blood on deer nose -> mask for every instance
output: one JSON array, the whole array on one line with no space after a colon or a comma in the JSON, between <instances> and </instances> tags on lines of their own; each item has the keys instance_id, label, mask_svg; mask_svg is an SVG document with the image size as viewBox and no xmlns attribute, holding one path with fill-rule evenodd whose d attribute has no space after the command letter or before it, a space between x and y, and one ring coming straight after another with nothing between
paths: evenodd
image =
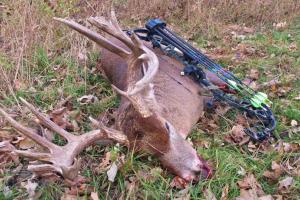
<instances>
[{"instance_id":1,"label":"blood on deer nose","mask_svg":"<svg viewBox=\"0 0 300 200\"><path fill-rule=\"evenodd\" d=\"M207 179L211 178L213 174L213 170L212 169L202 157L198 155L198 157L200 161L199 166L198 166L200 169L200 175L201 179Z\"/></svg>"}]
</instances>

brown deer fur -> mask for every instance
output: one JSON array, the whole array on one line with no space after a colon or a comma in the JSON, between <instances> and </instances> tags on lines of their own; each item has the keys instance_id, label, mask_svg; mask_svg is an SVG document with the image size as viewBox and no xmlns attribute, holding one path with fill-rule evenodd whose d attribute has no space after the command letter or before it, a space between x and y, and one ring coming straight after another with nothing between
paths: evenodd
<instances>
[{"instance_id":1,"label":"brown deer fur","mask_svg":"<svg viewBox=\"0 0 300 200\"><path fill-rule=\"evenodd\" d=\"M164 120L157 120L156 117L144 118L140 117L129 103L126 98L122 97L120 106L118 112L120 114L117 120L117 129L122 130L127 136L133 148L145 150L156 155L162 160L163 164L182 177L186 178L190 175L193 177L192 173L187 176L180 172L180 168L192 168L194 160L198 160L196 153L189 143L185 141L186 138L203 113L204 97L200 95L204 89L197 84L187 76L181 76L180 73L183 69L183 65L177 61L165 55L159 49L152 49L151 44L145 44L156 54L159 60L159 71L153 80L155 96L160 108L159 112ZM126 74L127 66L126 61L119 56L103 48L101 52L101 68L111 83L122 89L126 89ZM175 139L170 139L166 126L174 129ZM119 40L111 39L112 42L124 48L126 48ZM204 176L211 172L206 171ZM191 166L180 166L185 164ZM140 78L143 76L141 72Z\"/></svg>"}]
</instances>

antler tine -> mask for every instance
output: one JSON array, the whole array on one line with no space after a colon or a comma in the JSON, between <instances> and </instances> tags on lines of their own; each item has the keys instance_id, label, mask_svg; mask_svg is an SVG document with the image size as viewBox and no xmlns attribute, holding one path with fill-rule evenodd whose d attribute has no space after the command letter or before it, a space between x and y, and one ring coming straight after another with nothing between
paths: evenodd
<instances>
[{"instance_id":1,"label":"antler tine","mask_svg":"<svg viewBox=\"0 0 300 200\"><path fill-rule=\"evenodd\" d=\"M51 157L49 153L42 153L34 152L27 150L16 150L14 152L16 153L20 156L31 158L43 161L50 161Z\"/></svg>"},{"instance_id":2,"label":"antler tine","mask_svg":"<svg viewBox=\"0 0 300 200\"><path fill-rule=\"evenodd\" d=\"M57 133L63 137L69 142L73 140L74 140L74 135L71 134L66 131L62 128L60 127L52 121L46 117L45 117L43 113L40 112L36 109L35 109L33 105L29 103L24 99L20 97L21 102L39 119L43 125Z\"/></svg>"},{"instance_id":3,"label":"antler tine","mask_svg":"<svg viewBox=\"0 0 300 200\"><path fill-rule=\"evenodd\" d=\"M60 148L60 147L50 142L46 139L35 133L36 132L32 129L27 127L25 127L16 121L12 118L1 108L0 109L0 113L10 124L13 127L17 130L22 133L26 136L28 137L40 145L47 148L51 151L56 148Z\"/></svg>"},{"instance_id":4,"label":"antler tine","mask_svg":"<svg viewBox=\"0 0 300 200\"><path fill-rule=\"evenodd\" d=\"M121 29L120 31L120 27L116 27L115 23L112 22L114 21L107 20L103 17L102 16L100 17L90 17L88 20L91 24L95 26L99 29L103 31L116 38L122 42L128 47L132 50L134 50L134 45L130 39L126 34L125 35Z\"/></svg>"},{"instance_id":5,"label":"antler tine","mask_svg":"<svg viewBox=\"0 0 300 200\"><path fill-rule=\"evenodd\" d=\"M127 78L127 91L123 91L119 89L113 85L112 86L119 94L128 98L137 111L144 117L148 117L153 114L152 112L153 106L157 107L157 102L156 102L153 89L153 85L151 83L154 77L158 71L159 63L158 59L155 54L142 43L138 37L134 33L129 36L121 29L119 25L113 9L112 7L110 20L107 20L103 17L95 17L89 18L89 22L93 25L124 43L132 52L128 52L120 47L117 46L111 43L101 36L78 24L72 21L62 19L54 18L64 23L70 27L85 35L103 47L114 53L120 55L120 51L122 51L123 57L128 63ZM144 71L144 75L140 80L140 71L136 68L140 68L143 67ZM119 53L111 49L118 48ZM97 42L96 37L100 38L101 42ZM124 52L126 54L124 57Z\"/></svg>"},{"instance_id":6,"label":"antler tine","mask_svg":"<svg viewBox=\"0 0 300 200\"><path fill-rule=\"evenodd\" d=\"M141 79L135 83L134 88L130 93L129 95L133 95L141 91L147 87L153 80L153 79L158 71L159 67L159 62L157 56L150 50L147 47L143 46L141 47L145 53L138 57L145 62L143 62L144 71L146 68L146 71L142 79ZM145 67L145 63L146 65L148 67Z\"/></svg>"},{"instance_id":7,"label":"antler tine","mask_svg":"<svg viewBox=\"0 0 300 200\"><path fill-rule=\"evenodd\" d=\"M31 159L44 162L43 164L39 162L28 166L28 170L33 171L36 175L41 176L46 173L53 172L61 174L65 179L73 180L77 177L80 166L80 159L76 159L76 157L83 149L99 140L108 139L124 144L128 145L128 141L126 136L122 134L122 132L112 129L106 127L97 123L96 120L92 119L93 123L99 125L99 129L93 130L81 135L74 135L62 129L40 112L32 105L25 100L21 98L22 103L41 120L42 125L47 127L58 133L69 141L65 146L58 146L37 134L34 130L23 126L12 118L0 107L0 112L12 127L19 131L40 145L49 149L50 152L39 152L28 150L16 150L13 146L9 146L9 143L4 143L0 144L0 151L7 151L15 154L19 156L27 157ZM10 147L8 150L7 146Z\"/></svg>"},{"instance_id":8,"label":"antler tine","mask_svg":"<svg viewBox=\"0 0 300 200\"><path fill-rule=\"evenodd\" d=\"M109 128L103 125L102 123L91 117L89 117L89 119L92 123L95 126L106 133L107 133L107 138L115 141L121 143L119 144L124 144L128 146L129 146L129 142L126 136L120 131L118 131L114 129Z\"/></svg>"},{"instance_id":9,"label":"antler tine","mask_svg":"<svg viewBox=\"0 0 300 200\"><path fill-rule=\"evenodd\" d=\"M86 36L93 41L112 52L117 54L123 58L126 59L129 57L130 53L122 48L112 43L105 38L93 31L73 21L54 17L53 19L58 21L66 25L80 33Z\"/></svg>"}]
</instances>

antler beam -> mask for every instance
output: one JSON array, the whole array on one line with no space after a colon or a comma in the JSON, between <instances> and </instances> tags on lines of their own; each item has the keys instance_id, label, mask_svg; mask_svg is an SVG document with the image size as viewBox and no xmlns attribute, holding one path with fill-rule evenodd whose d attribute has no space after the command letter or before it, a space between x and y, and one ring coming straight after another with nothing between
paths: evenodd
<instances>
[{"instance_id":1,"label":"antler beam","mask_svg":"<svg viewBox=\"0 0 300 200\"><path fill-rule=\"evenodd\" d=\"M30 165L28 168L29 170L34 172L38 175L42 175L44 173L54 172L60 174L66 179L73 180L77 177L80 164L80 160L75 157L81 152L81 151L95 142L101 140L106 139L110 139L118 142L124 144L128 144L126 136L122 134L122 132L99 125L99 129L91 131L82 135L77 136L70 133L66 131L57 125L49 119L49 117L40 112L32 105L25 100L20 98L21 102L39 119L41 124L54 132L58 133L61 136L67 140L67 144L64 146L59 146L53 143L42 136L38 135L36 131L30 128L26 127L22 125L11 117L0 107L0 113L7 121L11 126L40 145L41 146L46 148L49 152L34 152L30 150L18 150L12 149L12 153L16 153L16 154L46 163L43 163L35 165ZM92 119L94 124L96 120Z\"/></svg>"},{"instance_id":2,"label":"antler beam","mask_svg":"<svg viewBox=\"0 0 300 200\"><path fill-rule=\"evenodd\" d=\"M127 61L128 66L127 75L127 91L123 91L112 85L117 92L128 99L139 113L144 117L148 117L153 114L152 109L157 110L158 105L155 99L152 82L159 68L159 62L157 56L139 40L139 38L133 33L129 36L124 32L123 32L118 23L114 12L112 8L110 20L108 20L103 17L92 17L88 19L88 21L102 31L119 40L126 45L127 48L123 48L114 44L96 32L89 29L73 21L59 18L53 18L56 20L63 23L73 29L86 36L104 48L118 55ZM140 71L136 69L140 67ZM141 75L142 69L144 73Z\"/></svg>"}]
</instances>

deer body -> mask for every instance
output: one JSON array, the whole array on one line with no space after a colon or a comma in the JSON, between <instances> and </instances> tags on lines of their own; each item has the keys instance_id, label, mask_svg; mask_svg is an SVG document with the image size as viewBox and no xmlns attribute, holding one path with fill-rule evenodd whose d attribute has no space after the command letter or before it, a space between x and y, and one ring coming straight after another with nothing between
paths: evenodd
<instances>
[{"instance_id":1,"label":"deer body","mask_svg":"<svg viewBox=\"0 0 300 200\"><path fill-rule=\"evenodd\" d=\"M180 62L170 57L165 55L158 49L153 49L150 44L145 42L144 44L155 53L159 61L159 69L152 81L155 98L159 107L158 112L168 123L174 130L173 136L169 137L164 137L165 133L162 133L163 127L154 127L160 123L151 122L151 119L142 119L138 117L139 115L131 106L126 97L122 97L120 106L118 110L117 129L121 130L128 138L132 148L139 149L152 153L160 157L164 165L180 176L188 180L194 177L194 171L199 171L199 166L203 166L204 170L203 175L205 178L210 173L210 169L200 157L200 162L195 150L184 140L192 130L192 128L203 114L204 97L200 95L204 89L188 77L180 74L184 67ZM123 90L127 89L127 62L119 56L103 48L101 51L101 69L112 84ZM126 46L116 39L110 39L111 42L127 50ZM156 133L149 134L149 130L145 129L148 123L149 129L157 129ZM138 79L143 78L143 73L139 73ZM141 72L141 68L136 68L137 71ZM181 166L184 161L186 166Z\"/></svg>"},{"instance_id":2,"label":"deer body","mask_svg":"<svg viewBox=\"0 0 300 200\"><path fill-rule=\"evenodd\" d=\"M204 97L199 95L203 92L203 88L201 87L187 76L181 76L180 73L183 69L183 64L163 54L159 49L152 49L151 44L146 43L147 47L154 51L159 60L159 70L153 80L155 97L161 109L161 113L174 127L182 137L186 138L190 132L192 128L203 114L203 105ZM101 68L111 83L122 89L126 89L126 77L127 65L126 61L119 56L105 49L101 49ZM120 109L120 111L125 109L123 105L126 105L126 98L122 98ZM110 39L116 44L125 48L118 40ZM142 78L142 75L138 78Z\"/></svg>"}]
</instances>

